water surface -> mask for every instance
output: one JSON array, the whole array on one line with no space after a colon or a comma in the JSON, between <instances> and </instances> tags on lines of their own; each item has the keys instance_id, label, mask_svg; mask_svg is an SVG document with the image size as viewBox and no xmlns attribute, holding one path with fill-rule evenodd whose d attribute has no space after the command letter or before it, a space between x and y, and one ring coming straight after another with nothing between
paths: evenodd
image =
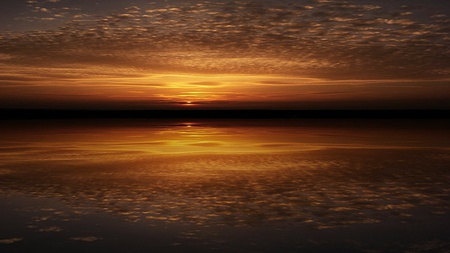
<instances>
[{"instance_id":1,"label":"water surface","mask_svg":"<svg viewBox=\"0 0 450 253\"><path fill-rule=\"evenodd\" d=\"M450 248L449 184L450 144L449 123L442 120L417 121L409 120L354 120L350 121L334 120L238 120L204 120L56 121L0 121L0 252L284 252L447 252Z\"/></svg>"}]
</instances>

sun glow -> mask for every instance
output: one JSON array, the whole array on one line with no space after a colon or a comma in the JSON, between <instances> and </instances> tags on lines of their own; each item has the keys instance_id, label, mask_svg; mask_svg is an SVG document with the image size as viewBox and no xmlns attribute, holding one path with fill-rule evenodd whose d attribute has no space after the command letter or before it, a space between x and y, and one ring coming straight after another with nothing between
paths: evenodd
<instances>
[{"instance_id":1,"label":"sun glow","mask_svg":"<svg viewBox=\"0 0 450 253\"><path fill-rule=\"evenodd\" d=\"M58 105L59 108L102 108L113 109L122 108L132 109L151 108L155 109L180 108L198 109L208 108L212 109L219 108L293 108L302 109L304 104L309 101L320 101L328 106L327 101L351 101L362 98L367 98L374 100L387 97L408 99L420 91L423 97L438 97L442 94L448 94L447 87L438 83L434 85L428 85L426 89L411 80L401 80L415 85L405 92L404 86L395 86L389 85L389 90L385 89L388 83L395 83L395 80L386 80L381 84L375 80L345 80L341 81L302 77L261 74L248 75L244 74L177 74L173 73L157 74L142 73L137 72L127 75L107 76L103 69L95 69L98 73L94 75L88 71L78 78L60 78L55 81L45 79L33 81L33 85L12 85L0 87L1 101L24 100L39 96L34 87L50 90L47 94L39 93L42 98L38 100L30 99L29 104L38 107L52 107ZM57 75L68 76L66 72L58 72Z\"/></svg>"},{"instance_id":2,"label":"sun glow","mask_svg":"<svg viewBox=\"0 0 450 253\"><path fill-rule=\"evenodd\" d=\"M191 101L186 101L182 103L183 105L188 106L192 106L196 104Z\"/></svg>"}]
</instances>

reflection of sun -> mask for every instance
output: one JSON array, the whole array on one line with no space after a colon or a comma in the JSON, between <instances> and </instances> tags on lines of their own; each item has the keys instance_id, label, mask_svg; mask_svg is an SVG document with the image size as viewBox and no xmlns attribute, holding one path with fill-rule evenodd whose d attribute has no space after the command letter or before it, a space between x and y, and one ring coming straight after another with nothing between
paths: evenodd
<instances>
[{"instance_id":1,"label":"reflection of sun","mask_svg":"<svg viewBox=\"0 0 450 253\"><path fill-rule=\"evenodd\" d=\"M192 102L190 101L186 101L187 104L192 104Z\"/></svg>"}]
</instances>

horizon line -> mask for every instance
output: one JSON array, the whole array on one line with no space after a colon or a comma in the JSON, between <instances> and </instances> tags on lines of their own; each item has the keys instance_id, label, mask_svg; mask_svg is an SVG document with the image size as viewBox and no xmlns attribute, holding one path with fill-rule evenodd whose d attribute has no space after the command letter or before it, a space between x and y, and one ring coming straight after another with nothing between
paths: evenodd
<instances>
[{"instance_id":1,"label":"horizon line","mask_svg":"<svg viewBox=\"0 0 450 253\"><path fill-rule=\"evenodd\" d=\"M298 110L258 109L193 109L189 110L173 109L156 110L154 109L141 109L135 110L126 109L122 110L88 109L30 109L8 108L0 108L0 119L100 119L139 118L143 119L162 118L217 118L256 119L260 118L269 119L295 118L302 119L314 118L319 119L333 118L340 119L352 118L371 119L428 119L450 119L450 110L444 109L369 109L359 110L355 109L349 110L318 109Z\"/></svg>"}]
</instances>

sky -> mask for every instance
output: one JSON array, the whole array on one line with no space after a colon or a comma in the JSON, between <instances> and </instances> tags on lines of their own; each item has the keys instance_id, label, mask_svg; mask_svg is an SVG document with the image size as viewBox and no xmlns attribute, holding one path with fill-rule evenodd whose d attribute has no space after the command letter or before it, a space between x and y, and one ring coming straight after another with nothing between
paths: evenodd
<instances>
[{"instance_id":1,"label":"sky","mask_svg":"<svg viewBox=\"0 0 450 253\"><path fill-rule=\"evenodd\" d=\"M394 1L354 0L261 0L257 1L229 0L167 0L163 1L131 0L1 0L0 7L0 108L81 109L450 109L450 2L446 0L398 0Z\"/></svg>"}]
</instances>

